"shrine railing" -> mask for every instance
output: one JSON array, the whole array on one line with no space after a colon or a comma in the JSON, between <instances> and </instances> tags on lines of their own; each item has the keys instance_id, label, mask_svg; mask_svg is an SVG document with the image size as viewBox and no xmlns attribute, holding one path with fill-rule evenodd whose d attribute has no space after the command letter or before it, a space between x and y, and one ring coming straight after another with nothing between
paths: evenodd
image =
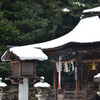
<instances>
[{"instance_id":1,"label":"shrine railing","mask_svg":"<svg viewBox=\"0 0 100 100\"><path fill-rule=\"evenodd\" d=\"M86 92L82 92L70 91L64 91L64 100L86 100Z\"/></svg>"},{"instance_id":2,"label":"shrine railing","mask_svg":"<svg viewBox=\"0 0 100 100\"><path fill-rule=\"evenodd\" d=\"M64 95L63 100L95 100L92 98L95 98L96 94L96 91L94 91L94 84L88 83L90 84L85 85L85 86L82 90L77 92L75 91L64 91ZM94 94L91 93L93 92ZM95 92L95 93L94 93L94 92Z\"/></svg>"}]
</instances>

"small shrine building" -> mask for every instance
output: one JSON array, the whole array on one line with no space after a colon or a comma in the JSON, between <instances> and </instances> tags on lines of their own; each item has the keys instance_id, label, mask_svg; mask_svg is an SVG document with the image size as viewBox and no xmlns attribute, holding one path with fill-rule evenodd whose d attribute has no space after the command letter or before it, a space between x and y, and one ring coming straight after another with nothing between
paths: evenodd
<instances>
[{"instance_id":1,"label":"small shrine building","mask_svg":"<svg viewBox=\"0 0 100 100\"><path fill-rule=\"evenodd\" d=\"M28 45L29 46L34 47L38 47L42 49L48 56L54 63L55 61L54 76L54 83L53 87L56 88L56 77L57 77L55 73L56 73L56 63L60 61L58 60L60 56L63 56L61 61L62 63L66 63L70 62L71 63L72 61L77 63L76 64L75 67L77 68L77 73L76 78L77 76L76 83L76 89L79 90L80 86L79 84L83 82L83 83L88 82L86 83L90 82L88 81L93 82L93 76L100 72L100 66L99 68L100 62L100 17L99 19L100 13L100 7L96 7L96 8L85 10L83 11L82 15L78 24L72 31L61 37L50 41L36 44ZM79 69L79 62L81 62L81 72L78 71ZM82 78L80 79L79 80L79 75ZM72 56L71 58L69 57Z\"/></svg>"}]
</instances>

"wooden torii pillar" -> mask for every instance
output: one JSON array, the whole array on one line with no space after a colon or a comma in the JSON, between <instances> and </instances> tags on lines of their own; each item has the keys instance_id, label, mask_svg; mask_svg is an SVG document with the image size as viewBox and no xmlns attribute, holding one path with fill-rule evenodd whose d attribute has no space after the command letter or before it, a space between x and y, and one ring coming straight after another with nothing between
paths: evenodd
<instances>
[{"instance_id":1,"label":"wooden torii pillar","mask_svg":"<svg viewBox=\"0 0 100 100\"><path fill-rule=\"evenodd\" d=\"M56 65L56 61L55 60L51 60L53 67L53 89L57 89L57 72Z\"/></svg>"},{"instance_id":2,"label":"wooden torii pillar","mask_svg":"<svg viewBox=\"0 0 100 100\"><path fill-rule=\"evenodd\" d=\"M56 68L56 64L55 62L54 66L53 79L54 80L53 83L53 89L56 89L57 87L57 72Z\"/></svg>"}]
</instances>

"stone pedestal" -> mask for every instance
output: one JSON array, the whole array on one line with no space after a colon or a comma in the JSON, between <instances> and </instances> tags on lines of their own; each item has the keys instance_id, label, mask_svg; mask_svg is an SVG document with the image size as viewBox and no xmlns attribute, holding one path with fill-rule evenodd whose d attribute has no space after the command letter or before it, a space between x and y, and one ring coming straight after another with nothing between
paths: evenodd
<instances>
[{"instance_id":1,"label":"stone pedestal","mask_svg":"<svg viewBox=\"0 0 100 100\"><path fill-rule=\"evenodd\" d=\"M99 83L99 91L97 91L97 96L99 96L100 98L100 73L98 73L98 74L94 76L94 81Z\"/></svg>"},{"instance_id":2,"label":"stone pedestal","mask_svg":"<svg viewBox=\"0 0 100 100\"><path fill-rule=\"evenodd\" d=\"M97 94L100 98L100 91L97 91Z\"/></svg>"},{"instance_id":3,"label":"stone pedestal","mask_svg":"<svg viewBox=\"0 0 100 100\"><path fill-rule=\"evenodd\" d=\"M19 99L17 100L28 100L28 78L24 78L23 81L23 83L20 83L19 86Z\"/></svg>"},{"instance_id":4,"label":"stone pedestal","mask_svg":"<svg viewBox=\"0 0 100 100\"><path fill-rule=\"evenodd\" d=\"M6 84L3 82L2 83L2 78L0 76L0 100L2 100L2 98L5 93L3 93L3 87L6 87L8 85Z\"/></svg>"},{"instance_id":5,"label":"stone pedestal","mask_svg":"<svg viewBox=\"0 0 100 100\"><path fill-rule=\"evenodd\" d=\"M37 100L46 100L46 99L48 95L48 90L50 87L50 85L46 82L44 82L44 78L43 75L40 79L40 82L38 82L35 84L34 85L34 86L36 89L38 93L39 94L34 95L39 99Z\"/></svg>"},{"instance_id":6,"label":"stone pedestal","mask_svg":"<svg viewBox=\"0 0 100 100\"><path fill-rule=\"evenodd\" d=\"M49 94L37 94L35 95L38 99L39 100L46 100L46 99L48 95Z\"/></svg>"},{"instance_id":7,"label":"stone pedestal","mask_svg":"<svg viewBox=\"0 0 100 100\"><path fill-rule=\"evenodd\" d=\"M5 93L0 93L0 100L2 100L2 98Z\"/></svg>"},{"instance_id":8,"label":"stone pedestal","mask_svg":"<svg viewBox=\"0 0 100 100\"><path fill-rule=\"evenodd\" d=\"M64 95L62 94L58 94L58 100L63 100L64 99Z\"/></svg>"}]
</instances>

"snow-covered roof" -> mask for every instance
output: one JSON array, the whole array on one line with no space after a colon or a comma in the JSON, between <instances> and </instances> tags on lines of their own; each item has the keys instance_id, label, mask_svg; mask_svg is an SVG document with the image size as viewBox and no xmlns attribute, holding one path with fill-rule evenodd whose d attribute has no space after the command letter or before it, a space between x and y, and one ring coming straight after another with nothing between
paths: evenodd
<instances>
[{"instance_id":1,"label":"snow-covered roof","mask_svg":"<svg viewBox=\"0 0 100 100\"><path fill-rule=\"evenodd\" d=\"M5 52L1 58L2 61L11 60L9 59L5 59L5 54L6 56L8 52L12 52L14 54L19 57L20 60L41 60L39 61L47 60L48 59L47 55L43 53L41 49L34 48L29 46L18 46L20 47L15 47L11 48L7 51Z\"/></svg>"},{"instance_id":2,"label":"snow-covered roof","mask_svg":"<svg viewBox=\"0 0 100 100\"><path fill-rule=\"evenodd\" d=\"M94 7L96 8L88 9L84 10L83 13L94 12L100 12L100 7Z\"/></svg>"},{"instance_id":3,"label":"snow-covered roof","mask_svg":"<svg viewBox=\"0 0 100 100\"><path fill-rule=\"evenodd\" d=\"M71 42L82 43L89 43L96 42L100 41L100 20L98 16L94 16L96 17L90 17L82 19L80 21L78 24L72 31L65 35L59 38L49 41L41 43L40 43L29 45L28 46L34 47L38 47L42 49L46 49L55 48Z\"/></svg>"}]
</instances>

